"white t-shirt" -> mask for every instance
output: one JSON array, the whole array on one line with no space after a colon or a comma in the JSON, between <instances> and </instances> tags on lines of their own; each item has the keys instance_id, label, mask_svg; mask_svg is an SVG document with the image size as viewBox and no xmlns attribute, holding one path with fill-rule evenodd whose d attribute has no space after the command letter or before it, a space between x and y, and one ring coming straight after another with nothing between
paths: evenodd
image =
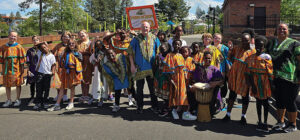
<instances>
[{"instance_id":1,"label":"white t-shirt","mask_svg":"<svg viewBox=\"0 0 300 140\"><path fill-rule=\"evenodd\" d=\"M39 69L37 71L44 74L52 74L51 68L54 63L55 65L56 61L55 56L51 53L50 53L47 55L43 54L43 55L40 65ZM37 53L38 57L38 62L36 67L37 67L39 62L42 51L41 53L40 49Z\"/></svg>"},{"instance_id":2,"label":"white t-shirt","mask_svg":"<svg viewBox=\"0 0 300 140\"><path fill-rule=\"evenodd\" d=\"M173 51L173 45L172 47L173 39L174 38L170 38L168 41L168 42L171 46L171 50ZM181 39L180 39L182 43L182 46L187 46L187 44L185 40Z\"/></svg>"}]
</instances>

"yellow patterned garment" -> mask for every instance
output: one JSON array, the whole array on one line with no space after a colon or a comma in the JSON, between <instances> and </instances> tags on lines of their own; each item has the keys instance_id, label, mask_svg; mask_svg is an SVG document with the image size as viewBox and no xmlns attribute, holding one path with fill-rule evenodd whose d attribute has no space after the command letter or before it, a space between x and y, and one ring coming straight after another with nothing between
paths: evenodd
<instances>
[{"instance_id":1,"label":"yellow patterned garment","mask_svg":"<svg viewBox=\"0 0 300 140\"><path fill-rule=\"evenodd\" d=\"M219 70L220 68L220 57L222 57L222 54L220 50L216 47L212 45L211 45L208 47L211 53L212 53L212 57L211 64L212 65L218 68Z\"/></svg>"},{"instance_id":2,"label":"yellow patterned garment","mask_svg":"<svg viewBox=\"0 0 300 140\"><path fill-rule=\"evenodd\" d=\"M26 52L25 50L20 44L16 43L11 45L9 44L3 45L0 49L0 63L2 64L3 84L4 87L10 87L21 86L24 82L23 76L24 68L24 64L26 61Z\"/></svg>"}]
</instances>

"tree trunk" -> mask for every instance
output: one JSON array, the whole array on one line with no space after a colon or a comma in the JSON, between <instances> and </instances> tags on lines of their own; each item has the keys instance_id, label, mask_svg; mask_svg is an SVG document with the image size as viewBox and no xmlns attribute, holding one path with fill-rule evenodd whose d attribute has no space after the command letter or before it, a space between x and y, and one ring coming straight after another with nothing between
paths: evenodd
<instances>
[{"instance_id":1,"label":"tree trunk","mask_svg":"<svg viewBox=\"0 0 300 140\"><path fill-rule=\"evenodd\" d=\"M42 30L42 0L40 0L39 4L40 6L39 19L39 24L40 32L40 36L42 36L43 35Z\"/></svg>"}]
</instances>

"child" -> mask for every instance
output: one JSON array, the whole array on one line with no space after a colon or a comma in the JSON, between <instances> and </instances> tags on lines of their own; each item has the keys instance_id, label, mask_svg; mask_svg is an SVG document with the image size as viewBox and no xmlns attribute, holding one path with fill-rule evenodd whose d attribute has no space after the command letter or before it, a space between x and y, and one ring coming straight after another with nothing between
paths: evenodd
<instances>
[{"instance_id":1,"label":"child","mask_svg":"<svg viewBox=\"0 0 300 140\"><path fill-rule=\"evenodd\" d=\"M193 112L195 111L197 106L197 102L196 102L194 94L193 95L190 91L189 85L191 85L192 73L195 69L195 64L193 62L193 58L189 56L191 55L190 50L188 46L183 46L185 47L182 47L180 51L185 60L185 70L184 68L186 78L187 92L188 101L190 106L188 107L190 107L189 111Z\"/></svg>"},{"instance_id":2,"label":"child","mask_svg":"<svg viewBox=\"0 0 300 140\"><path fill-rule=\"evenodd\" d=\"M39 51L37 52L38 60L37 65L35 71L36 69L35 81L36 79L37 96L37 100L35 106L32 108L37 109L41 109L42 105L44 108L48 108L48 99L50 87L51 78L52 76L55 72L56 62L55 57L49 50L47 42L42 42L44 43L40 43L38 46Z\"/></svg>"},{"instance_id":3,"label":"child","mask_svg":"<svg viewBox=\"0 0 300 140\"><path fill-rule=\"evenodd\" d=\"M256 54L254 54L247 58L245 62L249 65L248 66L246 73L247 83L251 88L250 89L250 95L255 97L256 99L256 104L258 119L258 124L256 130L260 131L269 132L268 125L267 126L268 112L269 108L268 99L271 95L271 85L270 81L272 77L273 67L272 63L271 56L268 54L263 53L267 44L268 40L263 36L258 36L255 40L255 44ZM261 111L262 105L264 108L264 123L262 123L261 115Z\"/></svg>"},{"instance_id":4,"label":"child","mask_svg":"<svg viewBox=\"0 0 300 140\"><path fill-rule=\"evenodd\" d=\"M112 111L115 112L119 111L120 107L119 105L120 103L120 98L121 90L125 88L128 88L130 84L129 81L129 66L127 61L126 63L126 60L125 55L121 54L116 55L116 54L112 49L108 49L107 52L108 61L105 63L104 63L102 67L103 73L106 76L107 80L111 82L110 86L113 86L113 88L115 92L115 103L113 108Z\"/></svg>"},{"instance_id":5,"label":"child","mask_svg":"<svg viewBox=\"0 0 300 140\"><path fill-rule=\"evenodd\" d=\"M191 46L192 50L192 54L191 55L195 64L202 64L203 62L203 52L205 48L203 45L203 43L193 42Z\"/></svg>"},{"instance_id":6,"label":"child","mask_svg":"<svg viewBox=\"0 0 300 140\"><path fill-rule=\"evenodd\" d=\"M60 103L63 97L64 89L69 89L71 90L71 94L69 103L65 110L69 110L73 108L74 108L74 103L75 87L79 84L80 84L83 78L82 73L82 64L81 66L82 57L81 53L78 52L78 47L75 41L76 40L70 40L66 49L61 59L60 63L60 67L62 67L62 72L60 76L61 84L60 92L58 98L55 105L47 110L50 111L55 111L60 110Z\"/></svg>"},{"instance_id":7,"label":"child","mask_svg":"<svg viewBox=\"0 0 300 140\"><path fill-rule=\"evenodd\" d=\"M174 40L172 44L173 44L173 52L169 53L164 60L164 63L166 63L166 67L164 65L163 72L171 74L169 76L169 80L172 86L170 87L169 102L169 106L173 107L174 108L172 111L172 115L174 119L179 119L178 113L177 112L180 108L184 106L185 107L185 111L182 115L182 119L185 120L196 120L196 116L193 116L188 110L188 101L186 93L186 88L184 68L185 64L183 56L179 53L182 43L180 40Z\"/></svg>"},{"instance_id":8,"label":"child","mask_svg":"<svg viewBox=\"0 0 300 140\"><path fill-rule=\"evenodd\" d=\"M21 45L16 42L17 40L18 33L14 31L10 32L8 37L10 41L6 44L0 47L0 64L2 64L3 84L6 90L7 100L2 106L3 107L8 107L12 104L11 97L11 87L16 87L16 90L17 94L15 102L15 103L12 105L16 107L21 105L20 94L21 96L21 86L24 82L23 76L24 70L24 64L26 60L26 54L25 50Z\"/></svg>"},{"instance_id":9,"label":"child","mask_svg":"<svg viewBox=\"0 0 300 140\"><path fill-rule=\"evenodd\" d=\"M36 84L34 76L36 75L36 70L35 72L36 66L37 62L38 64L38 59L37 54L38 50L37 45L39 44L39 40L38 36L33 36L32 38L33 44L34 46L32 48L28 49L26 55L27 57L26 62L28 66L27 79L26 84L30 84L30 88L31 96L29 100L28 105L32 104L34 101L34 97L36 88Z\"/></svg>"},{"instance_id":10,"label":"child","mask_svg":"<svg viewBox=\"0 0 300 140\"><path fill-rule=\"evenodd\" d=\"M160 52L156 57L155 62L153 67L154 79L154 90L156 95L164 100L164 105L161 110L159 114L160 117L163 117L167 116L169 112L168 107L168 102L169 102L168 98L170 98L166 95L169 95L169 86L168 75L163 73L163 68L164 64L163 61L164 59L171 50L171 46L167 42L163 42L159 48L159 52Z\"/></svg>"},{"instance_id":11,"label":"child","mask_svg":"<svg viewBox=\"0 0 300 140\"><path fill-rule=\"evenodd\" d=\"M90 61L94 66L95 67L94 74L93 82L92 91L93 98L89 101L89 104L93 104L91 103L95 100L101 100L97 103L100 108L103 104L104 96L108 94L108 86L106 81L103 76L100 72L102 68L101 67L103 64L107 62L107 57L105 56L106 50L105 46L102 41L98 40L96 40L94 46L94 50L93 48L94 53L91 55L90 60ZM102 86L100 88L100 85L104 85Z\"/></svg>"}]
</instances>

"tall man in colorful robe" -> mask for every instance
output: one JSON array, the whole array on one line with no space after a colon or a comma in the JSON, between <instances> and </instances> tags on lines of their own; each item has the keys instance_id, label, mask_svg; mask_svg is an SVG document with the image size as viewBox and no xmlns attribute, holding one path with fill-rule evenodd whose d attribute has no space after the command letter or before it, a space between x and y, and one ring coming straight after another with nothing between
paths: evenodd
<instances>
[{"instance_id":1,"label":"tall man in colorful robe","mask_svg":"<svg viewBox=\"0 0 300 140\"><path fill-rule=\"evenodd\" d=\"M137 113L143 113L143 104L144 106L143 98L143 94L144 96L143 90L146 78L148 86L150 92L152 109L156 112L157 110L157 98L154 93L154 86L153 88L154 82L152 69L152 65L155 59L157 48L159 47L160 43L159 39L154 35L149 32L150 30L150 24L147 22L143 22L141 28L141 33L132 40L128 49L129 59L130 59L131 71L133 73L135 73L134 80L136 80L137 94Z\"/></svg>"}]
</instances>

